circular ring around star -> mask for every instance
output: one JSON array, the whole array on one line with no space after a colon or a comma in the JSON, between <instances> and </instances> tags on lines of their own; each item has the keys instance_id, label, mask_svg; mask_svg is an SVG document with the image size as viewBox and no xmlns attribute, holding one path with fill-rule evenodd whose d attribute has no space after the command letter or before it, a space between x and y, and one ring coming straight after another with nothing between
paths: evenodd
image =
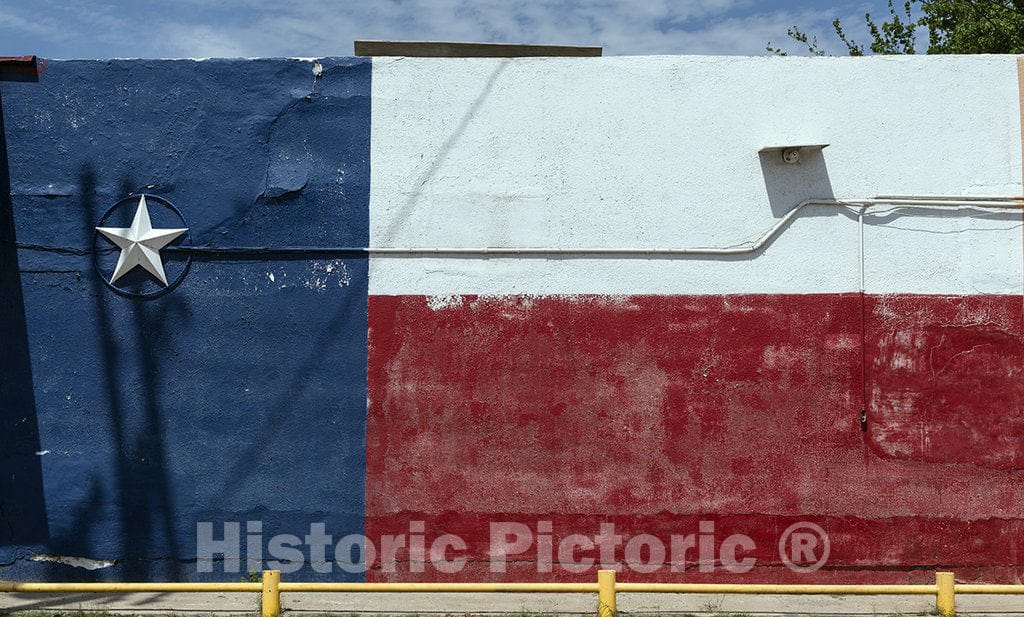
<instances>
[{"instance_id":1,"label":"circular ring around star","mask_svg":"<svg viewBox=\"0 0 1024 617\"><path fill-rule=\"evenodd\" d=\"M142 194L121 199L108 209L95 228L93 242L93 260L97 273L109 288L123 296L147 299L164 295L179 285L188 273L192 259L190 251L175 250L191 245L188 227L182 214L171 202L158 196Z\"/></svg>"}]
</instances>

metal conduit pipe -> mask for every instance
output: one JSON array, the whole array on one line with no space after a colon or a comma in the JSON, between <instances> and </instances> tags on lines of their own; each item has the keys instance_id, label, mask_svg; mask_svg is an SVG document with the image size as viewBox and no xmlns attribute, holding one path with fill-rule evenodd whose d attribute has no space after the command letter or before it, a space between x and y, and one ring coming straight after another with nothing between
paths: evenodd
<instances>
[{"instance_id":1,"label":"metal conduit pipe","mask_svg":"<svg viewBox=\"0 0 1024 617\"><path fill-rule=\"evenodd\" d=\"M882 196L873 198L855 199L811 199L803 201L784 215L771 227L754 241L726 247L653 247L649 248L637 247L397 247L367 247L366 252L371 254L392 255L584 255L592 254L653 255L740 255L755 252L767 244L805 208L813 206L850 207L860 210L859 222L863 228L863 212L872 207L881 206L894 206L902 208L1024 209L1024 197L981 197L917 196Z\"/></svg>"},{"instance_id":2,"label":"metal conduit pipe","mask_svg":"<svg viewBox=\"0 0 1024 617\"><path fill-rule=\"evenodd\" d=\"M929 195L925 196L919 195L879 195L872 198L876 200L923 200L970 201L1019 201L1024 200L1024 196L1008 197L949 195Z\"/></svg>"},{"instance_id":3,"label":"metal conduit pipe","mask_svg":"<svg viewBox=\"0 0 1024 617\"><path fill-rule=\"evenodd\" d=\"M851 208L858 211L858 218L863 236L863 214L869 208L880 206L928 209L940 208L959 209L1024 209L1024 197L950 196L889 195L859 199L811 199L803 201L780 218L756 240L723 247L434 247L356 246L244 246L228 247L206 246L169 246L163 249L168 252L219 255L248 254L329 254L397 256L472 255L522 256L526 255L553 256L619 255L644 256L673 255L741 255L753 253L765 246L805 208L814 206ZM89 249L17 243L17 248L80 255L92 253Z\"/></svg>"}]
</instances>

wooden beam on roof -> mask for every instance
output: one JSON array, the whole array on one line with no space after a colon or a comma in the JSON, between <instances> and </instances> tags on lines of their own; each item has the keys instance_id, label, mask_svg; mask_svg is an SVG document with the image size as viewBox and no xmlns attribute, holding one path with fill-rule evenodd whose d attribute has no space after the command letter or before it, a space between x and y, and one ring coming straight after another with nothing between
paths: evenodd
<instances>
[{"instance_id":1,"label":"wooden beam on roof","mask_svg":"<svg viewBox=\"0 0 1024 617\"><path fill-rule=\"evenodd\" d=\"M515 44L459 42L427 41L400 41L358 40L354 43L355 56L451 57L597 57L602 55L602 47L594 46L519 45Z\"/></svg>"}]
</instances>

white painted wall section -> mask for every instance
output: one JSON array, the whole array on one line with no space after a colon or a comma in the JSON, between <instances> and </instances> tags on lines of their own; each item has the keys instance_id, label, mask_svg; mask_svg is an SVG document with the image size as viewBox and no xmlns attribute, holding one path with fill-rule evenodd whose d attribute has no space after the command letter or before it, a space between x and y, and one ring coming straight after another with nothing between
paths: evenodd
<instances>
[{"instance_id":1,"label":"white painted wall section","mask_svg":"<svg viewBox=\"0 0 1024 617\"><path fill-rule=\"evenodd\" d=\"M375 59L373 77L371 246L448 247L655 247L732 246L755 239L804 198L869 197L879 194L1021 195L1021 134L1016 59L1010 56L825 58L750 58L681 56L580 59ZM370 294L626 294L833 293L859 290L859 237L855 215L839 210L816 209L799 218L762 252L735 258L672 257L502 258L373 256L370 263ZM871 293L1021 294L1024 276L1021 213L877 211L866 218L865 289ZM775 155L757 155L761 147L828 142L830 147L792 167Z\"/></svg>"}]
</instances>

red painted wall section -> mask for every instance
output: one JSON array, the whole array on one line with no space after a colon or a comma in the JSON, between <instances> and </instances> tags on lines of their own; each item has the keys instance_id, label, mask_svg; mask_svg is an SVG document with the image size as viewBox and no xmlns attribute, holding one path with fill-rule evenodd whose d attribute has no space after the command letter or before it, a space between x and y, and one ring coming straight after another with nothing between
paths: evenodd
<instances>
[{"instance_id":1,"label":"red painted wall section","mask_svg":"<svg viewBox=\"0 0 1024 617\"><path fill-rule=\"evenodd\" d=\"M952 297L905 296L869 298L870 319L868 326L869 379L873 420L870 436L879 456L935 462L963 463L1008 470L1024 468L1024 348L1021 299L1017 296Z\"/></svg>"},{"instance_id":2,"label":"red painted wall section","mask_svg":"<svg viewBox=\"0 0 1024 617\"><path fill-rule=\"evenodd\" d=\"M755 539L757 567L745 574L700 571L697 553L688 553L681 572L621 573L623 579L784 581L806 579L781 566L776 543L782 530L795 521L817 522L830 534L833 554L814 580L924 581L939 566L956 568L959 577L995 581L1019 580L1024 526L1022 394L1021 298L1017 296L949 297L836 295L798 295L450 298L442 300L420 296L370 296L370 321L367 510L367 536L408 533L410 521L425 521L428 538L452 532L468 540L470 565L449 580L588 578L556 567L553 574L538 572L536 558L525 554L502 574L489 571L486 557L490 521L552 522L554 542L572 532L595 536L602 522L614 522L625 539L644 532L662 538L697 533L700 521L714 521L716 542L736 532ZM371 569L369 580L428 580L443 577L429 567L419 574L401 551L397 566ZM861 431L859 419L866 392L869 399L869 431Z\"/></svg>"}]
</instances>

